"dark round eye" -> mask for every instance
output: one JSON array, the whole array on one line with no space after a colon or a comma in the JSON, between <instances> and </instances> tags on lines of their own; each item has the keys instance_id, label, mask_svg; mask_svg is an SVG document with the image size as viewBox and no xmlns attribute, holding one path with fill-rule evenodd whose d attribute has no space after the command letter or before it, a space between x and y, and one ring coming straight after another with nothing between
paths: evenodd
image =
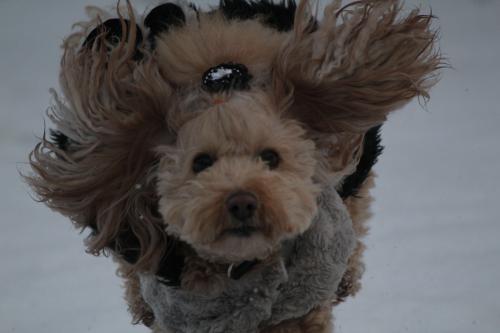
<instances>
[{"instance_id":1,"label":"dark round eye","mask_svg":"<svg viewBox=\"0 0 500 333\"><path fill-rule=\"evenodd\" d=\"M204 153L200 153L194 158L192 166L192 170L194 173L198 173L208 168L214 164L215 160L211 155Z\"/></svg>"},{"instance_id":2,"label":"dark round eye","mask_svg":"<svg viewBox=\"0 0 500 333\"><path fill-rule=\"evenodd\" d=\"M260 158L268 165L270 169L273 169L277 168L280 163L281 160L279 155L275 150L271 149L264 149L260 154Z\"/></svg>"}]
</instances>

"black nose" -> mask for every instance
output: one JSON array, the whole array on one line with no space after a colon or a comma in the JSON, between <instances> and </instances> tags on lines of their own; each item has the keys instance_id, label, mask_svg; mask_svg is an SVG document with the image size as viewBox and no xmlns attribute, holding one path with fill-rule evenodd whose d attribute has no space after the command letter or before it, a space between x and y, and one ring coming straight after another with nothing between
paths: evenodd
<instances>
[{"instance_id":1,"label":"black nose","mask_svg":"<svg viewBox=\"0 0 500 333\"><path fill-rule=\"evenodd\" d=\"M226 202L226 207L230 214L234 217L240 221L245 221L249 219L254 215L257 208L258 202L256 197L252 193L240 191L229 196Z\"/></svg>"}]
</instances>

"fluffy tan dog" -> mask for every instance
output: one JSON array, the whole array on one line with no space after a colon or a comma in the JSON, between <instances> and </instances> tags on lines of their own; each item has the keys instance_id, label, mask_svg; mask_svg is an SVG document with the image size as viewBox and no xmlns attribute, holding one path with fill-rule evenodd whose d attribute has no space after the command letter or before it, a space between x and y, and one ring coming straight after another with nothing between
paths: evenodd
<instances>
[{"instance_id":1,"label":"fluffy tan dog","mask_svg":"<svg viewBox=\"0 0 500 333\"><path fill-rule=\"evenodd\" d=\"M358 292L363 268L361 259L370 201L369 190L373 185L372 167L380 153L379 127L389 114L417 96L427 97L443 59L435 49L436 34L430 28L432 16L420 14L418 10L403 12L399 1L358 1L341 8L340 1L329 3L321 20L313 15L314 9L308 1L274 3L266 1L222 0L218 8L205 12L182 2L164 3L143 16L136 15L130 4L114 18L102 10L91 8L92 21L79 24L79 29L65 40L61 74L62 97L54 93L56 102L49 115L57 128L33 150L30 160L35 174L28 179L41 201L70 218L77 227L91 229L87 242L89 253L112 253L125 280L130 310L136 322L141 322L157 331L220 332L209 325L198 331L161 323L141 293L141 275L154 275L166 286L214 297L224 292L231 280L243 279L276 259L288 263L284 244L300 240L318 214L318 197L329 187L339 193L351 218L357 246L350 254L334 295L316 304L304 314L268 325L264 320L258 327L259 332L331 332L331 306Z\"/></svg>"}]
</instances>

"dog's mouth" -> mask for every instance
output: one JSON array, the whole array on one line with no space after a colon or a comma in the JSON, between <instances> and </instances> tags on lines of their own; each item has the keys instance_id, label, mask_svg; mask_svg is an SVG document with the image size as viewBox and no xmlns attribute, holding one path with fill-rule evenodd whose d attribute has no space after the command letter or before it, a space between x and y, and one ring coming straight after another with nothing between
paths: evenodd
<instances>
[{"instance_id":1,"label":"dog's mouth","mask_svg":"<svg viewBox=\"0 0 500 333\"><path fill-rule=\"evenodd\" d=\"M239 264L245 261L252 261L256 259L260 260L265 258L274 250L277 245L273 239L269 238L264 225L257 221L231 221L231 223L227 223L211 241L203 244L191 243L199 255L211 261L220 263L231 264Z\"/></svg>"},{"instance_id":2,"label":"dog's mouth","mask_svg":"<svg viewBox=\"0 0 500 333\"><path fill-rule=\"evenodd\" d=\"M223 235L228 235L240 237L248 237L259 231L258 227L252 226L243 226L239 227L226 229L223 231Z\"/></svg>"}]
</instances>

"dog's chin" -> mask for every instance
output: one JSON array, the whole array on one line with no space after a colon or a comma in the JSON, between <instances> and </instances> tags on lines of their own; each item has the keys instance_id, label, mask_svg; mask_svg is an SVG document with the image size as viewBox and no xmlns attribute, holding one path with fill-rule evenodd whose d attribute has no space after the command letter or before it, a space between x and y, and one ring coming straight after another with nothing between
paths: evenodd
<instances>
[{"instance_id":1,"label":"dog's chin","mask_svg":"<svg viewBox=\"0 0 500 333\"><path fill-rule=\"evenodd\" d=\"M260 260L266 259L269 256L279 247L277 243L271 241L263 235L263 233L252 227L242 227L244 228L227 229L213 242L209 244L194 246L199 255L211 261L223 263L239 263L243 261Z\"/></svg>"}]
</instances>

